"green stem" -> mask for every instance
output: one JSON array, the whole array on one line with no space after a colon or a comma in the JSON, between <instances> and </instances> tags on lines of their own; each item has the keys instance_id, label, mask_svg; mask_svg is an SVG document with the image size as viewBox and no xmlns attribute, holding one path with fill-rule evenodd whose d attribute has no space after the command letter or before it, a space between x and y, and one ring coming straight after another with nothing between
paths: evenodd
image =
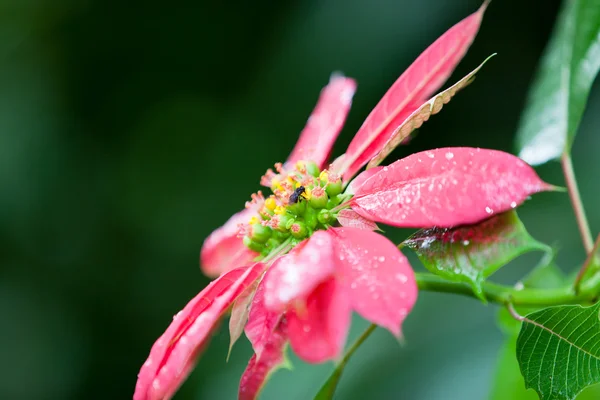
<instances>
[{"instance_id":1,"label":"green stem","mask_svg":"<svg viewBox=\"0 0 600 400\"><path fill-rule=\"evenodd\" d=\"M513 287L486 282L482 284L483 293L486 299L491 302L503 305L507 303L511 303L516 306L537 306L541 307L565 304L575 304L595 301L600 293L600 277L596 276L582 284L579 292L577 294L571 286L553 289L544 289L528 288L518 289ZM426 273L416 273L416 279L419 290L447 293L452 293L477 298L471 287L465 284L458 282L451 282L432 274Z\"/></svg>"},{"instance_id":2,"label":"green stem","mask_svg":"<svg viewBox=\"0 0 600 400\"><path fill-rule=\"evenodd\" d=\"M585 274L591 265L593 265L596 258L596 255L600 246L600 234L599 234L594 244L591 252L589 253L587 258L577 275L574 282L574 288L576 292L579 292L580 285L583 278Z\"/></svg>"},{"instance_id":3,"label":"green stem","mask_svg":"<svg viewBox=\"0 0 600 400\"><path fill-rule=\"evenodd\" d=\"M571 157L569 153L565 151L561 158L561 164L565 178L566 183L578 226L585 250L588 255L592 252L593 244L593 237L588 223L575 176Z\"/></svg>"},{"instance_id":4,"label":"green stem","mask_svg":"<svg viewBox=\"0 0 600 400\"><path fill-rule=\"evenodd\" d=\"M353 354L364 341L369 337L372 332L376 329L377 325L371 324L361 335L352 345L347 351L341 361L339 365L343 368Z\"/></svg>"}]
</instances>

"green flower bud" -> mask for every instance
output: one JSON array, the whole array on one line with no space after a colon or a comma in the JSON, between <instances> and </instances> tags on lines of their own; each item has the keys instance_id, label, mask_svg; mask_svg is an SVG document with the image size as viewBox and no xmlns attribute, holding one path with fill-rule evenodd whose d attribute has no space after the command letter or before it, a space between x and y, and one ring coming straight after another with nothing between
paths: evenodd
<instances>
[{"instance_id":1,"label":"green flower bud","mask_svg":"<svg viewBox=\"0 0 600 400\"><path fill-rule=\"evenodd\" d=\"M263 245L254 241L248 236L244 236L243 241L244 245L249 248L249 249L260 253L264 250L264 249Z\"/></svg>"},{"instance_id":2,"label":"green flower bud","mask_svg":"<svg viewBox=\"0 0 600 400\"><path fill-rule=\"evenodd\" d=\"M293 223L294 219L293 217L289 215L284 214L282 215L278 215L274 216L271 222L274 229L280 232L284 233L288 231L289 229L289 224L291 227L291 223Z\"/></svg>"},{"instance_id":3,"label":"green flower bud","mask_svg":"<svg viewBox=\"0 0 600 400\"><path fill-rule=\"evenodd\" d=\"M309 201L311 206L314 208L318 209L325 208L329 199L329 198L326 192L323 188L319 187L315 187L312 191L311 193L311 197Z\"/></svg>"},{"instance_id":4,"label":"green flower bud","mask_svg":"<svg viewBox=\"0 0 600 400\"><path fill-rule=\"evenodd\" d=\"M326 191L329 196L332 197L342 193L343 187L341 179L330 174L329 177L329 182L326 187Z\"/></svg>"},{"instance_id":5,"label":"green flower bud","mask_svg":"<svg viewBox=\"0 0 600 400\"><path fill-rule=\"evenodd\" d=\"M264 226L259 223L255 223L250 226L250 238L254 241L260 243L264 243L271 237L272 231L268 226Z\"/></svg>"},{"instance_id":6,"label":"green flower bud","mask_svg":"<svg viewBox=\"0 0 600 400\"><path fill-rule=\"evenodd\" d=\"M290 229L291 235L297 239L303 239L307 237L308 233L308 229L305 223L299 221L295 221L291 226Z\"/></svg>"},{"instance_id":7,"label":"green flower bud","mask_svg":"<svg viewBox=\"0 0 600 400\"><path fill-rule=\"evenodd\" d=\"M334 215L328 210L324 209L319 212L317 218L320 224L326 225L331 224L335 219Z\"/></svg>"},{"instance_id":8,"label":"green flower bud","mask_svg":"<svg viewBox=\"0 0 600 400\"><path fill-rule=\"evenodd\" d=\"M314 177L318 177L320 173L319 167L314 162L310 161L305 163L305 166L307 173Z\"/></svg>"}]
</instances>

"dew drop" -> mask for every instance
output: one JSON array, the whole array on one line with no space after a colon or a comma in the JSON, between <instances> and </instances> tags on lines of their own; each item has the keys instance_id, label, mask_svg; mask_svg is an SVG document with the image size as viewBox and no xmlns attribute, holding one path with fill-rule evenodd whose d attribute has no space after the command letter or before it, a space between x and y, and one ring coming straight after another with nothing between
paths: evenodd
<instances>
[{"instance_id":1,"label":"dew drop","mask_svg":"<svg viewBox=\"0 0 600 400\"><path fill-rule=\"evenodd\" d=\"M397 274L396 275L396 280L397 278L400 282L405 283L407 282L408 278L405 274L399 273Z\"/></svg>"},{"instance_id":2,"label":"dew drop","mask_svg":"<svg viewBox=\"0 0 600 400\"><path fill-rule=\"evenodd\" d=\"M158 378L154 379L154 380L152 384L152 386L155 390L159 390L160 388L160 382Z\"/></svg>"},{"instance_id":3,"label":"dew drop","mask_svg":"<svg viewBox=\"0 0 600 400\"><path fill-rule=\"evenodd\" d=\"M464 246L468 246L470 243L470 241L468 240L464 240L463 243Z\"/></svg>"},{"instance_id":4,"label":"dew drop","mask_svg":"<svg viewBox=\"0 0 600 400\"><path fill-rule=\"evenodd\" d=\"M517 204L517 203L513 201L513 202L510 203L510 207L512 208L516 208Z\"/></svg>"},{"instance_id":5,"label":"dew drop","mask_svg":"<svg viewBox=\"0 0 600 400\"><path fill-rule=\"evenodd\" d=\"M455 155L451 152L447 152L445 155L445 156L447 160L451 160L454 156Z\"/></svg>"},{"instance_id":6,"label":"dew drop","mask_svg":"<svg viewBox=\"0 0 600 400\"><path fill-rule=\"evenodd\" d=\"M493 213L493 211L490 207L486 207L485 209L486 213L491 214Z\"/></svg>"},{"instance_id":7,"label":"dew drop","mask_svg":"<svg viewBox=\"0 0 600 400\"><path fill-rule=\"evenodd\" d=\"M383 171L387 172L388 171L388 167L386 165L383 169Z\"/></svg>"},{"instance_id":8,"label":"dew drop","mask_svg":"<svg viewBox=\"0 0 600 400\"><path fill-rule=\"evenodd\" d=\"M385 257L384 256L380 256L378 259L379 262L383 262L385 261Z\"/></svg>"}]
</instances>

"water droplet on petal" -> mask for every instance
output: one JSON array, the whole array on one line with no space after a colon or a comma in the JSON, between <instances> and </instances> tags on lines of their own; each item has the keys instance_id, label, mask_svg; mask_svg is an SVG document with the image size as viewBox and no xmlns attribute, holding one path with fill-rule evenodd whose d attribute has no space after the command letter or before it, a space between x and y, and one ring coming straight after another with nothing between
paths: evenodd
<instances>
[{"instance_id":1,"label":"water droplet on petal","mask_svg":"<svg viewBox=\"0 0 600 400\"><path fill-rule=\"evenodd\" d=\"M379 262L383 262L385 261L385 257L384 256L380 256L378 259Z\"/></svg>"},{"instance_id":2,"label":"water droplet on petal","mask_svg":"<svg viewBox=\"0 0 600 400\"><path fill-rule=\"evenodd\" d=\"M516 208L517 204L517 203L513 201L513 202L510 203L510 207L512 208Z\"/></svg>"},{"instance_id":3,"label":"water droplet on petal","mask_svg":"<svg viewBox=\"0 0 600 400\"><path fill-rule=\"evenodd\" d=\"M447 160L451 160L454 156L455 155L451 152L447 152L445 155L445 156Z\"/></svg>"},{"instance_id":4,"label":"water droplet on petal","mask_svg":"<svg viewBox=\"0 0 600 400\"><path fill-rule=\"evenodd\" d=\"M486 207L485 209L486 213L491 214L493 213L493 211L490 207Z\"/></svg>"},{"instance_id":5,"label":"water droplet on petal","mask_svg":"<svg viewBox=\"0 0 600 400\"><path fill-rule=\"evenodd\" d=\"M399 273L397 274L396 275L396 279L397 279L403 283L405 283L408 281L408 277L405 274Z\"/></svg>"},{"instance_id":6,"label":"water droplet on petal","mask_svg":"<svg viewBox=\"0 0 600 400\"><path fill-rule=\"evenodd\" d=\"M464 240L463 243L464 246L468 246L470 243L470 241L468 240Z\"/></svg>"}]
</instances>

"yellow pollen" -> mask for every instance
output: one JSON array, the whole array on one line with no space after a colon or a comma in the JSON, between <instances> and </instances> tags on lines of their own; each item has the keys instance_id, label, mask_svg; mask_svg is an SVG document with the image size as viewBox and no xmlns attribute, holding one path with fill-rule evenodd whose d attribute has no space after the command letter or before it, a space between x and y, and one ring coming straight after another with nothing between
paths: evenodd
<instances>
[{"instance_id":1,"label":"yellow pollen","mask_svg":"<svg viewBox=\"0 0 600 400\"><path fill-rule=\"evenodd\" d=\"M306 200L310 200L311 198L312 193L311 189L307 188L305 188L304 197Z\"/></svg>"},{"instance_id":2,"label":"yellow pollen","mask_svg":"<svg viewBox=\"0 0 600 400\"><path fill-rule=\"evenodd\" d=\"M249 224L250 225L254 225L252 224L258 223L260 222L258 218L255 216L254 216L250 219Z\"/></svg>"},{"instance_id":3,"label":"yellow pollen","mask_svg":"<svg viewBox=\"0 0 600 400\"><path fill-rule=\"evenodd\" d=\"M276 206L277 208L276 200L272 197L268 197L270 198L266 199L265 204L266 208L271 211L275 210Z\"/></svg>"},{"instance_id":4,"label":"yellow pollen","mask_svg":"<svg viewBox=\"0 0 600 400\"><path fill-rule=\"evenodd\" d=\"M327 170L324 170L320 173L319 178L322 183L328 183L329 175Z\"/></svg>"},{"instance_id":5,"label":"yellow pollen","mask_svg":"<svg viewBox=\"0 0 600 400\"><path fill-rule=\"evenodd\" d=\"M285 207L280 206L276 206L274 210L274 213L279 215L283 215L287 212L286 211Z\"/></svg>"},{"instance_id":6,"label":"yellow pollen","mask_svg":"<svg viewBox=\"0 0 600 400\"><path fill-rule=\"evenodd\" d=\"M305 168L305 162L301 160L296 162L295 167L296 170L301 171Z\"/></svg>"}]
</instances>

